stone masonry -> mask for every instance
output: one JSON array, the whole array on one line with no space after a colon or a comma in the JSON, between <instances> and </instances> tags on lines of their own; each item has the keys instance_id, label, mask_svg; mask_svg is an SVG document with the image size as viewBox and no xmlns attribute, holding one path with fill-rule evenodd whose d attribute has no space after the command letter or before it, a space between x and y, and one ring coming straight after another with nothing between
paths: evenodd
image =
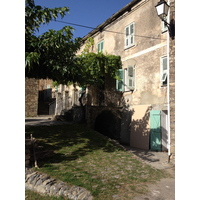
<instances>
[{"instance_id":1,"label":"stone masonry","mask_svg":"<svg viewBox=\"0 0 200 200\"><path fill-rule=\"evenodd\" d=\"M26 189L33 190L41 194L52 196L62 196L66 197L70 199L79 200L91 200L94 198L93 197L90 192L85 189L81 187L75 186L70 186L65 183L61 181L56 180L45 174L39 172L33 171L29 169L26 169L25 178L25 185Z\"/></svg>"},{"instance_id":2,"label":"stone masonry","mask_svg":"<svg viewBox=\"0 0 200 200\"><path fill-rule=\"evenodd\" d=\"M29 117L33 117L37 116L38 106L38 87L39 83L37 79L31 78L25 78L25 116Z\"/></svg>"},{"instance_id":3,"label":"stone masonry","mask_svg":"<svg viewBox=\"0 0 200 200\"><path fill-rule=\"evenodd\" d=\"M170 38L170 74L170 122L171 140L171 148L172 158L174 161L175 157L175 38L173 39ZM170 20L175 20L175 0L171 0L170 7Z\"/></svg>"}]
</instances>

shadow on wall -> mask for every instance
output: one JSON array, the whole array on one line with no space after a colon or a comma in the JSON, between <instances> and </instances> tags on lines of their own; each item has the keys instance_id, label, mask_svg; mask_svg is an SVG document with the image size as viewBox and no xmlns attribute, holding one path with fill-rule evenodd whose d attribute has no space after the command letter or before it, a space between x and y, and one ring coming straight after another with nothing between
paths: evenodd
<instances>
[{"instance_id":1,"label":"shadow on wall","mask_svg":"<svg viewBox=\"0 0 200 200\"><path fill-rule=\"evenodd\" d=\"M142 149L149 150L149 145L150 129L149 124L150 114L151 106L148 106L145 112L143 117L140 119L133 119L133 121L131 123L131 146L137 148Z\"/></svg>"},{"instance_id":2,"label":"shadow on wall","mask_svg":"<svg viewBox=\"0 0 200 200\"><path fill-rule=\"evenodd\" d=\"M130 139L131 125L132 117L135 111L133 110L135 109L130 109L130 105L126 102L125 98L122 98L122 103L123 107L122 112L121 124L120 141L121 144L130 145Z\"/></svg>"}]
</instances>

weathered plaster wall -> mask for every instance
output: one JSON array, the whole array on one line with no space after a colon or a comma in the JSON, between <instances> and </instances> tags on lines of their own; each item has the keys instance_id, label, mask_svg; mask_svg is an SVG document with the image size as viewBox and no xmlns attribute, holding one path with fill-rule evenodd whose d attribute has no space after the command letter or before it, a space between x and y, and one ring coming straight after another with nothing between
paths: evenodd
<instances>
[{"instance_id":1,"label":"weathered plaster wall","mask_svg":"<svg viewBox=\"0 0 200 200\"><path fill-rule=\"evenodd\" d=\"M130 133L136 133L136 120L143 120L144 116L139 115L144 112L144 108L151 106L152 109L165 110L167 109L167 86L162 87L160 79L161 75L161 62L160 60L162 56L166 56L167 52L167 36L168 32L162 33L162 24L156 12L155 6L158 2L158 0L144 0L125 13L113 22L108 25L103 29L107 31L99 32L92 36L94 39L94 44L90 51L97 53L97 46L100 41L104 40L104 48L103 53L108 54L112 54L121 56L123 68L127 68L130 65L135 65L136 85L134 92L124 92L120 103L117 104L124 107L121 122L121 137L124 143L130 143ZM134 21L135 28L134 46L126 49L125 46L125 27ZM88 92L91 97L91 105L97 102L94 90ZM148 122L147 126L142 128L148 132ZM114 97L114 92L110 92L110 95ZM79 53L84 49L84 44L83 46ZM149 139L145 139L141 143L146 141ZM93 116L97 116L94 113Z\"/></svg>"},{"instance_id":2,"label":"weathered plaster wall","mask_svg":"<svg viewBox=\"0 0 200 200\"><path fill-rule=\"evenodd\" d=\"M112 23L108 25L105 29L106 31L100 32L93 36L94 40L94 46L90 48L92 52L97 52L97 46L98 42L104 40L104 53L116 55L120 55L123 63L123 68L127 67L128 63L136 66L136 90L132 94L133 98L131 103L136 105L155 104L164 104L166 101L166 93L167 95L166 87L161 87L161 83L160 78L161 74L160 69L160 57L166 55L167 45L167 33L162 34L162 27L161 22L156 13L155 6L157 4L157 0L147 0L143 1L136 6L132 8L132 11L126 13L118 19ZM125 33L125 27L134 21L135 24L135 45L125 50ZM108 32L108 31L114 31L118 33ZM85 47L83 45L82 49Z\"/></svg>"}]
</instances>

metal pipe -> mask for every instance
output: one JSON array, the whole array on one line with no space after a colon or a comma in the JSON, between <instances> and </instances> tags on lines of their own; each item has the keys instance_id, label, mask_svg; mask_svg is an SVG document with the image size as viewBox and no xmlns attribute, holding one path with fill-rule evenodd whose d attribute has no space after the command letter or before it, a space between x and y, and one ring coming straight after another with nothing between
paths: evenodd
<instances>
[{"instance_id":1,"label":"metal pipe","mask_svg":"<svg viewBox=\"0 0 200 200\"><path fill-rule=\"evenodd\" d=\"M171 142L170 127L170 45L169 47L170 40L170 36L168 33L167 38L167 59L168 57L167 62L168 75L167 86L167 99L168 105L167 103L168 107L168 121L167 119L168 123L168 162L170 162L171 150ZM170 8L169 6L168 16L167 20L170 21ZM170 0L168 0L168 4L170 5Z\"/></svg>"}]
</instances>

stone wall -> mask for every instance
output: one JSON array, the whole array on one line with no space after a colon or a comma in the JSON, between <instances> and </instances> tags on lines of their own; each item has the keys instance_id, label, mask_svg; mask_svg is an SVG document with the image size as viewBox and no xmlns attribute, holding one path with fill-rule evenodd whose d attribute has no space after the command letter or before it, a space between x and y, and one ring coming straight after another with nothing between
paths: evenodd
<instances>
[{"instance_id":1,"label":"stone wall","mask_svg":"<svg viewBox=\"0 0 200 200\"><path fill-rule=\"evenodd\" d=\"M174 160L175 152L175 37L174 39L170 39L170 121L171 139L171 149L172 157ZM170 20L174 20L175 22L175 0L171 0L170 7Z\"/></svg>"},{"instance_id":2,"label":"stone wall","mask_svg":"<svg viewBox=\"0 0 200 200\"><path fill-rule=\"evenodd\" d=\"M33 117L37 116L38 112L38 89L39 83L37 79L31 78L25 78L25 116L28 117Z\"/></svg>"},{"instance_id":3,"label":"stone wall","mask_svg":"<svg viewBox=\"0 0 200 200\"><path fill-rule=\"evenodd\" d=\"M40 193L44 195L54 196L58 197L59 196L63 196L69 198L67 199L82 200L91 200L94 198L93 197L89 191L88 191L84 188L77 186L72 186L65 183L52 178L46 174L41 173L39 172L33 171L26 169L25 178L25 188L31 190L33 190Z\"/></svg>"}]
</instances>

